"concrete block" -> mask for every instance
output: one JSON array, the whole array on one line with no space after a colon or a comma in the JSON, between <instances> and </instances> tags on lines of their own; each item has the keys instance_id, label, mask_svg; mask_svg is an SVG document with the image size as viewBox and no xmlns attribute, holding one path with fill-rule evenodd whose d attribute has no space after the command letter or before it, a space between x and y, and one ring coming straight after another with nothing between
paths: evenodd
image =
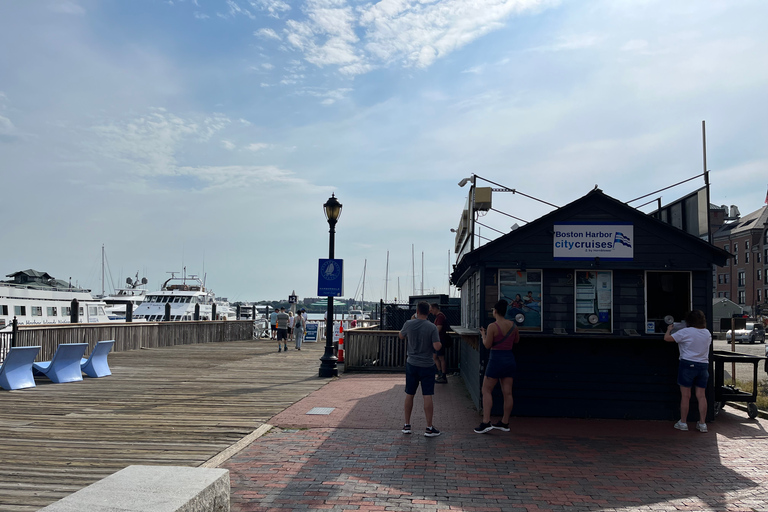
<instances>
[{"instance_id":1,"label":"concrete block","mask_svg":"<svg viewBox=\"0 0 768 512\"><path fill-rule=\"evenodd\" d=\"M228 470L213 468L199 468L168 466L147 466L136 465L129 466L42 509L41 512L147 512L230 512L230 483Z\"/></svg>"}]
</instances>

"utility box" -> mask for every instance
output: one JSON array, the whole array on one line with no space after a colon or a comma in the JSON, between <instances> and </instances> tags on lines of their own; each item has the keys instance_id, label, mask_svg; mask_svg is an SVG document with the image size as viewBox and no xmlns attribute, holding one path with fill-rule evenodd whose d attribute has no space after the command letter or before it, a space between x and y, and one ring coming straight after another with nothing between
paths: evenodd
<instances>
[{"instance_id":1,"label":"utility box","mask_svg":"<svg viewBox=\"0 0 768 512\"><path fill-rule=\"evenodd\" d=\"M474 205L474 209L477 211L488 211L492 206L492 189L489 187L481 187L475 188Z\"/></svg>"}]
</instances>

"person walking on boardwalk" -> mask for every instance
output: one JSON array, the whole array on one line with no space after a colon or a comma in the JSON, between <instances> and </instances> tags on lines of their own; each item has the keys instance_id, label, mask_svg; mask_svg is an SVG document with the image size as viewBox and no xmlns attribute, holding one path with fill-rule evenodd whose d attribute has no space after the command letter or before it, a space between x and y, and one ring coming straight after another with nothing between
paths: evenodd
<instances>
[{"instance_id":1,"label":"person walking on boardwalk","mask_svg":"<svg viewBox=\"0 0 768 512\"><path fill-rule=\"evenodd\" d=\"M287 338L289 319L289 315L285 312L285 308L281 307L279 312L277 316L277 323L276 328L277 332L278 350L280 353L281 349L280 344L282 340L284 346L283 350L287 353Z\"/></svg>"},{"instance_id":2,"label":"person walking on boardwalk","mask_svg":"<svg viewBox=\"0 0 768 512\"><path fill-rule=\"evenodd\" d=\"M295 346L296 350L301 350L301 346L304 338L305 326L304 319L300 310L294 317L294 322L293 331L295 339Z\"/></svg>"},{"instance_id":3,"label":"person walking on boardwalk","mask_svg":"<svg viewBox=\"0 0 768 512\"><path fill-rule=\"evenodd\" d=\"M406 396L404 407L405 424L402 430L404 434L411 434L411 416L416 392L420 384L424 403L424 409L427 426L424 435L428 437L437 437L441 432L432 425L434 405L433 401L436 367L432 356L433 352L439 350L441 346L437 329L434 324L427 320L430 305L426 302L418 302L416 318L406 321L399 333L399 339L407 339L406 384L405 388Z\"/></svg>"},{"instance_id":4,"label":"person walking on boardwalk","mask_svg":"<svg viewBox=\"0 0 768 512\"><path fill-rule=\"evenodd\" d=\"M691 394L691 387L695 387L695 395L697 399L699 412L699 419L696 429L705 434L708 430L706 423L707 403L705 392L709 376L709 351L712 340L710 331L706 327L706 318L702 310L692 310L685 318L686 327L673 332L674 324L669 325L664 337L666 342L677 342L679 349L678 383L681 392L680 419L673 427L679 430L688 431L687 421Z\"/></svg>"},{"instance_id":5,"label":"person walking on boardwalk","mask_svg":"<svg viewBox=\"0 0 768 512\"><path fill-rule=\"evenodd\" d=\"M278 309L276 308L270 315L271 335L271 339L275 340L276 338L277 340L277 317L279 313Z\"/></svg>"},{"instance_id":6,"label":"person walking on boardwalk","mask_svg":"<svg viewBox=\"0 0 768 512\"><path fill-rule=\"evenodd\" d=\"M447 334L448 322L445 314L441 312L439 304L433 302L430 306L429 313L435 317L433 322L437 328L441 345L440 350L434 352L433 357L437 370L438 375L435 381L437 383L447 383L447 379L446 375L447 369L445 354L446 348L448 348L448 341L449 335Z\"/></svg>"},{"instance_id":7,"label":"person walking on boardwalk","mask_svg":"<svg viewBox=\"0 0 768 512\"><path fill-rule=\"evenodd\" d=\"M480 425L474 429L474 433L485 433L494 429L509 431L509 420L513 405L512 387L516 368L516 363L512 348L519 340L519 331L513 321L505 318L508 305L507 301L502 299L495 304L492 312L496 322L489 325L487 330L481 327L480 331L483 337L483 344L489 351L489 357L483 381L482 388L483 419ZM490 421L490 417L493 404L492 391L500 380L503 397L503 415L501 420L492 425Z\"/></svg>"},{"instance_id":8,"label":"person walking on boardwalk","mask_svg":"<svg viewBox=\"0 0 768 512\"><path fill-rule=\"evenodd\" d=\"M293 330L295 321L295 317L294 312L290 311L288 312L289 318L288 327L287 338L288 340L292 341L294 340L293 335Z\"/></svg>"}]
</instances>

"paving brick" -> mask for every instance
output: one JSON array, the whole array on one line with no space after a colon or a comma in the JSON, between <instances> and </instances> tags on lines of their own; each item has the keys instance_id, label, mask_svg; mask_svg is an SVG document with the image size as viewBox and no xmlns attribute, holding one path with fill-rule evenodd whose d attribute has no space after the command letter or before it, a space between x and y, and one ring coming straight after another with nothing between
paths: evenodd
<instances>
[{"instance_id":1,"label":"paving brick","mask_svg":"<svg viewBox=\"0 0 768 512\"><path fill-rule=\"evenodd\" d=\"M424 418L418 394L412 420L414 435L402 435L402 375L342 375L268 421L279 427L257 440L220 467L229 468L232 489L231 508L233 512L319 510L511 512L522 511L674 511L681 510L768 511L768 421L747 419L744 413L727 408L710 427L710 433L678 432L669 422L512 418L512 432L472 433L479 419L460 384L455 381L436 389L434 423L444 434L432 439L420 435ZM305 415L313 407L336 407L329 416Z\"/></svg>"}]
</instances>

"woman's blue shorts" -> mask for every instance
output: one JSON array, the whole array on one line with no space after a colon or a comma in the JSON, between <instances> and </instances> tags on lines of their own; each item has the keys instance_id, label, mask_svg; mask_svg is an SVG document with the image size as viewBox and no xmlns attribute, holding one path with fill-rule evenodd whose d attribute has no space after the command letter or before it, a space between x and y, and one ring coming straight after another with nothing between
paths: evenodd
<instances>
[{"instance_id":1,"label":"woman's blue shorts","mask_svg":"<svg viewBox=\"0 0 768 512\"><path fill-rule=\"evenodd\" d=\"M678 374L678 385L688 388L693 386L701 388L706 388L709 377L708 367L708 363L695 362L683 359L680 358Z\"/></svg>"},{"instance_id":2,"label":"woman's blue shorts","mask_svg":"<svg viewBox=\"0 0 768 512\"><path fill-rule=\"evenodd\" d=\"M516 371L516 361L512 350L490 350L489 360L486 368L485 375L491 378L500 379L509 377L514 378Z\"/></svg>"}]
</instances>

